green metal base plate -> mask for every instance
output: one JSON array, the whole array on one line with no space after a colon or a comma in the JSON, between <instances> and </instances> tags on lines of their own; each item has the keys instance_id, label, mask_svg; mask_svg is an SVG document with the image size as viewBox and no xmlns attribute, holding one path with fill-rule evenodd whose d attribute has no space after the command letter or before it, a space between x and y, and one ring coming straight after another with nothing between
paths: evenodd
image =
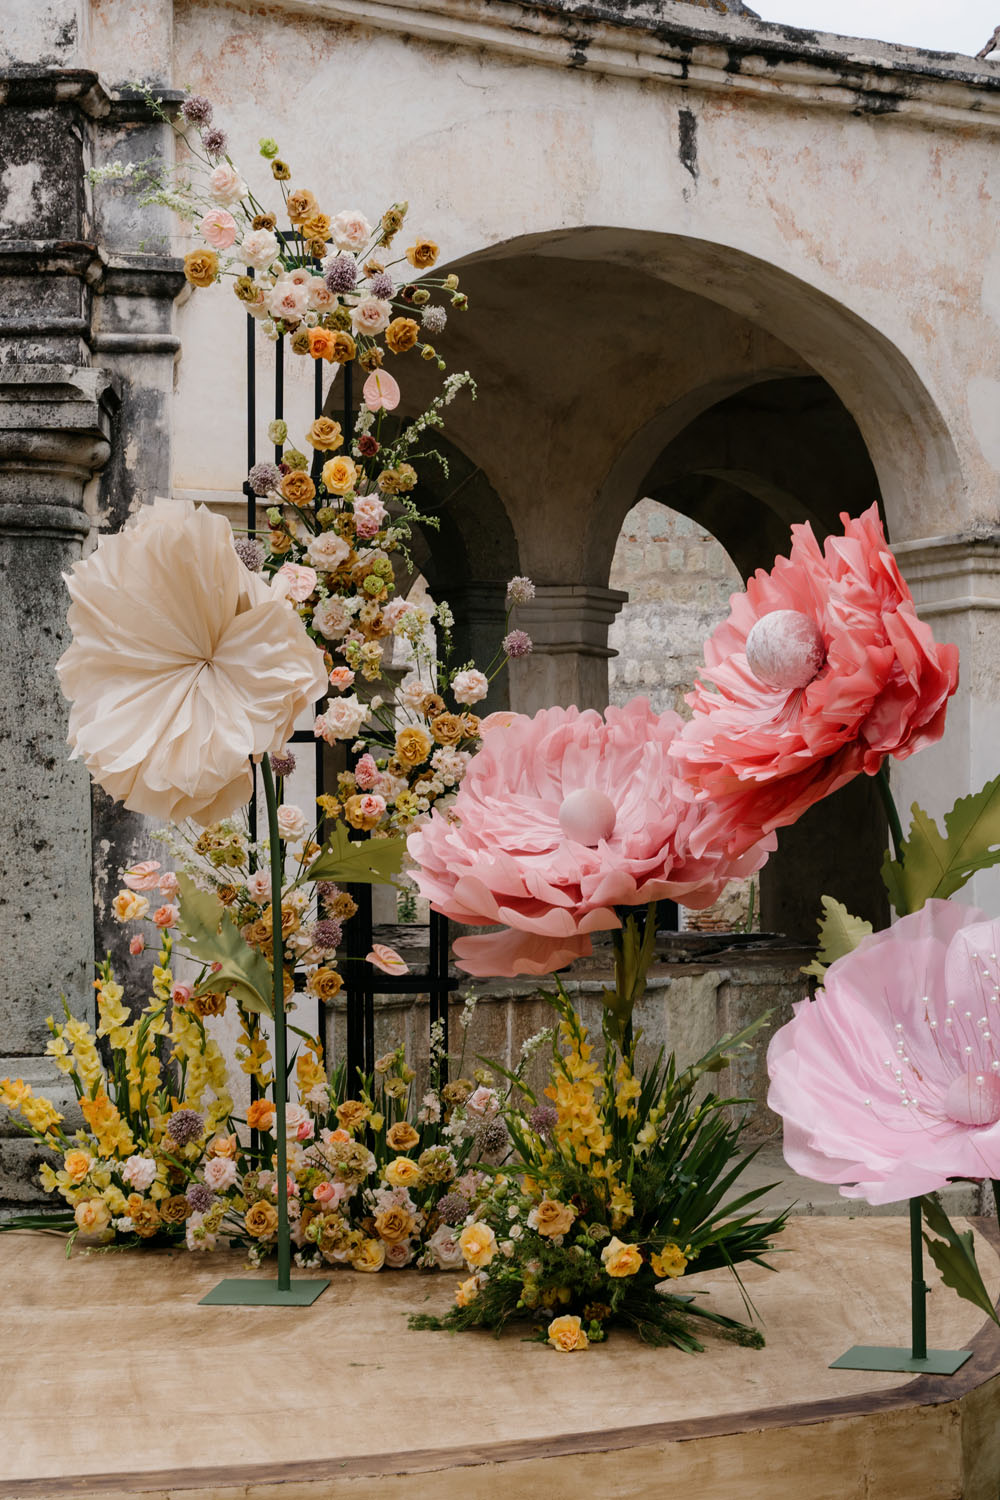
<instances>
[{"instance_id":1,"label":"green metal base plate","mask_svg":"<svg viewBox=\"0 0 1000 1500\"><path fill-rule=\"evenodd\" d=\"M299 1307L311 1305L330 1284L327 1278L314 1278L293 1280L288 1290L280 1289L276 1280L228 1278L222 1281L200 1300L199 1305L230 1306L280 1306Z\"/></svg>"},{"instance_id":2,"label":"green metal base plate","mask_svg":"<svg viewBox=\"0 0 1000 1500\"><path fill-rule=\"evenodd\" d=\"M830 1365L830 1369L841 1369L947 1375L953 1374L971 1358L972 1351L928 1350L926 1357L922 1359L914 1358L910 1348L867 1346L854 1346Z\"/></svg>"}]
</instances>

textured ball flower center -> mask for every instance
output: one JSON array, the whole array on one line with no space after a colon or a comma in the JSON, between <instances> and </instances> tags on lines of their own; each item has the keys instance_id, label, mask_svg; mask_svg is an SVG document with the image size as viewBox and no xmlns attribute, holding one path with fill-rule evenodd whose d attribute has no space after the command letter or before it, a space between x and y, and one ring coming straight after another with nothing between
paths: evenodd
<instances>
[{"instance_id":1,"label":"textured ball flower center","mask_svg":"<svg viewBox=\"0 0 1000 1500\"><path fill-rule=\"evenodd\" d=\"M568 794L561 803L558 814L559 825L566 837L588 847L594 847L602 841L610 838L615 828L617 812L614 804L608 796L595 788L581 788Z\"/></svg>"},{"instance_id":2,"label":"textured ball flower center","mask_svg":"<svg viewBox=\"0 0 1000 1500\"><path fill-rule=\"evenodd\" d=\"M798 611L778 609L758 619L747 636L745 651L748 664L755 677L766 686L787 690L805 688L819 673L825 664L826 650L820 630L812 618Z\"/></svg>"},{"instance_id":3,"label":"textured ball flower center","mask_svg":"<svg viewBox=\"0 0 1000 1500\"><path fill-rule=\"evenodd\" d=\"M1000 1118L1000 1078L990 1073L984 1074L970 1068L966 1073L958 1076L951 1081L946 1092L943 1106L945 1114L951 1119L959 1123L972 1126L992 1125Z\"/></svg>"}]
</instances>

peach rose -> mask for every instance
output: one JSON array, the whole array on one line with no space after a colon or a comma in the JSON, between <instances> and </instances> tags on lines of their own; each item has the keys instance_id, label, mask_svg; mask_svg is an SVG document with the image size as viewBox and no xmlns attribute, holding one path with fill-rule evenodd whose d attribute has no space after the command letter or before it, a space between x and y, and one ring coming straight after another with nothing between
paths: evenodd
<instances>
[{"instance_id":1,"label":"peach rose","mask_svg":"<svg viewBox=\"0 0 1000 1500\"><path fill-rule=\"evenodd\" d=\"M425 237L418 237L414 245L408 248L405 253L408 261L415 269L427 269L434 265L439 253L439 246L432 240Z\"/></svg>"},{"instance_id":2,"label":"peach rose","mask_svg":"<svg viewBox=\"0 0 1000 1500\"><path fill-rule=\"evenodd\" d=\"M371 225L359 210L347 210L336 214L331 221L330 232L334 244L339 250L357 253L365 249L372 235Z\"/></svg>"},{"instance_id":3,"label":"peach rose","mask_svg":"<svg viewBox=\"0 0 1000 1500\"><path fill-rule=\"evenodd\" d=\"M259 1099L250 1104L247 1111L246 1122L250 1130L269 1131L274 1121L276 1112L274 1104L269 1099Z\"/></svg>"},{"instance_id":4,"label":"peach rose","mask_svg":"<svg viewBox=\"0 0 1000 1500\"><path fill-rule=\"evenodd\" d=\"M417 1164L408 1157L402 1156L396 1158L383 1169L382 1177L394 1187L405 1188L420 1186L423 1181L423 1175Z\"/></svg>"},{"instance_id":5,"label":"peach rose","mask_svg":"<svg viewBox=\"0 0 1000 1500\"><path fill-rule=\"evenodd\" d=\"M307 982L307 990L323 1002L328 1002L336 997L343 987L343 978L336 970L325 967L321 967L316 969L311 973Z\"/></svg>"},{"instance_id":6,"label":"peach rose","mask_svg":"<svg viewBox=\"0 0 1000 1500\"><path fill-rule=\"evenodd\" d=\"M175 926L179 918L179 907L175 904L169 903L161 906L153 913L152 920L160 929L166 929Z\"/></svg>"},{"instance_id":7,"label":"peach rose","mask_svg":"<svg viewBox=\"0 0 1000 1500\"><path fill-rule=\"evenodd\" d=\"M329 330L319 326L307 330L308 354L314 359L322 359L332 363L335 359L336 339L336 334Z\"/></svg>"},{"instance_id":8,"label":"peach rose","mask_svg":"<svg viewBox=\"0 0 1000 1500\"><path fill-rule=\"evenodd\" d=\"M602 1250L601 1258L607 1275L618 1278L634 1275L641 1269L643 1262L641 1253L637 1246L621 1242L617 1237L613 1237Z\"/></svg>"},{"instance_id":9,"label":"peach rose","mask_svg":"<svg viewBox=\"0 0 1000 1500\"><path fill-rule=\"evenodd\" d=\"M290 222L295 225L303 224L319 211L317 201L313 193L306 189L298 189L291 192L286 201L286 210Z\"/></svg>"},{"instance_id":10,"label":"peach rose","mask_svg":"<svg viewBox=\"0 0 1000 1500\"><path fill-rule=\"evenodd\" d=\"M235 1159L238 1153L238 1137L234 1134L227 1136L215 1136L206 1146L206 1156L210 1158Z\"/></svg>"},{"instance_id":11,"label":"peach rose","mask_svg":"<svg viewBox=\"0 0 1000 1500\"><path fill-rule=\"evenodd\" d=\"M284 475L281 484L281 493L286 500L299 507L304 507L314 499L316 492L316 486L309 474L303 470L293 470Z\"/></svg>"},{"instance_id":12,"label":"peach rose","mask_svg":"<svg viewBox=\"0 0 1000 1500\"><path fill-rule=\"evenodd\" d=\"M582 1329L580 1316L563 1315L554 1319L548 1326L548 1342L559 1352L570 1352L586 1348L589 1342L587 1335Z\"/></svg>"},{"instance_id":13,"label":"peach rose","mask_svg":"<svg viewBox=\"0 0 1000 1500\"><path fill-rule=\"evenodd\" d=\"M122 922L138 920L146 916L149 911L150 904L147 898L137 893L123 889L117 894L112 903L113 912L118 921Z\"/></svg>"},{"instance_id":14,"label":"peach rose","mask_svg":"<svg viewBox=\"0 0 1000 1500\"><path fill-rule=\"evenodd\" d=\"M343 495L353 489L358 477L358 469L352 458L345 455L329 460L324 464L321 475L322 481L327 490L338 495Z\"/></svg>"},{"instance_id":15,"label":"peach rose","mask_svg":"<svg viewBox=\"0 0 1000 1500\"><path fill-rule=\"evenodd\" d=\"M306 434L306 441L318 451L335 451L343 445L343 435L341 423L327 416L320 416L315 419Z\"/></svg>"},{"instance_id":16,"label":"peach rose","mask_svg":"<svg viewBox=\"0 0 1000 1500\"><path fill-rule=\"evenodd\" d=\"M375 1230L380 1239L389 1244L397 1244L406 1239L416 1228L416 1222L413 1215L403 1207L395 1205L378 1214L375 1219Z\"/></svg>"},{"instance_id":17,"label":"peach rose","mask_svg":"<svg viewBox=\"0 0 1000 1500\"><path fill-rule=\"evenodd\" d=\"M576 1210L569 1205L545 1197L531 1213L528 1220L529 1226L545 1237L553 1237L566 1234L571 1229L577 1215Z\"/></svg>"},{"instance_id":18,"label":"peach rose","mask_svg":"<svg viewBox=\"0 0 1000 1500\"><path fill-rule=\"evenodd\" d=\"M247 192L247 186L237 170L229 162L223 162L216 167L208 178L208 184L211 195L219 204L226 205L239 201Z\"/></svg>"},{"instance_id":19,"label":"peach rose","mask_svg":"<svg viewBox=\"0 0 1000 1500\"><path fill-rule=\"evenodd\" d=\"M63 1166L71 1182L75 1185L79 1185L87 1176L93 1161L92 1156L85 1151L78 1149L68 1151L64 1159Z\"/></svg>"},{"instance_id":20,"label":"peach rose","mask_svg":"<svg viewBox=\"0 0 1000 1500\"><path fill-rule=\"evenodd\" d=\"M330 231L331 219L329 215L321 212L315 212L300 222L300 232L307 241L325 241L328 237Z\"/></svg>"},{"instance_id":21,"label":"peach rose","mask_svg":"<svg viewBox=\"0 0 1000 1500\"><path fill-rule=\"evenodd\" d=\"M387 328L391 315L391 302L375 297L364 297L350 310L353 333L373 337Z\"/></svg>"},{"instance_id":22,"label":"peach rose","mask_svg":"<svg viewBox=\"0 0 1000 1500\"><path fill-rule=\"evenodd\" d=\"M420 1137L418 1132L408 1123L402 1120L393 1125L386 1134L386 1145L395 1152L406 1152L411 1150L419 1143Z\"/></svg>"},{"instance_id":23,"label":"peach rose","mask_svg":"<svg viewBox=\"0 0 1000 1500\"><path fill-rule=\"evenodd\" d=\"M481 1222L477 1222L465 1226L459 1237L459 1246L468 1265L476 1270L488 1265L496 1255L498 1247L494 1231L487 1225Z\"/></svg>"},{"instance_id":24,"label":"peach rose","mask_svg":"<svg viewBox=\"0 0 1000 1500\"><path fill-rule=\"evenodd\" d=\"M81 1233L91 1235L101 1233L110 1223L110 1211L102 1198L94 1197L83 1200L76 1205L74 1212L74 1219Z\"/></svg>"},{"instance_id":25,"label":"peach rose","mask_svg":"<svg viewBox=\"0 0 1000 1500\"><path fill-rule=\"evenodd\" d=\"M366 1273L373 1273L381 1270L385 1262L385 1247L381 1241L377 1239L365 1238L351 1253L349 1258L351 1267L356 1271Z\"/></svg>"}]
</instances>

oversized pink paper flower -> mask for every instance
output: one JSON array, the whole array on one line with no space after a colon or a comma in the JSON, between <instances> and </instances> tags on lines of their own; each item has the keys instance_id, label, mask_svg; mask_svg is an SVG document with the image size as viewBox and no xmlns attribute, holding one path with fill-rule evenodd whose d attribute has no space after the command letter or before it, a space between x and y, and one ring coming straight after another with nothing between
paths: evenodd
<instances>
[{"instance_id":1,"label":"oversized pink paper flower","mask_svg":"<svg viewBox=\"0 0 1000 1500\"><path fill-rule=\"evenodd\" d=\"M790 557L778 559L770 574L760 569L731 601L731 613L706 643L704 677L717 691L698 683L688 700L695 713L673 749L690 784L711 799L725 799L733 835L748 841L775 828L792 824L811 806L863 772L874 776L888 755L904 758L941 737L947 704L958 683L958 648L937 643L929 627L918 619L912 597L890 551L874 504L860 519L843 514L844 536L829 537L821 550L809 525L794 526Z\"/></svg>"},{"instance_id":2,"label":"oversized pink paper flower","mask_svg":"<svg viewBox=\"0 0 1000 1500\"><path fill-rule=\"evenodd\" d=\"M471 761L453 804L445 815L435 809L426 825L409 836L407 849L419 867L413 878L437 911L468 925L500 925L501 932L460 938L454 945L462 969L474 975L542 974L591 952L590 933L622 927L618 909L670 898L700 910L715 901L729 880L758 870L775 843L774 836L735 858L725 854L722 828L700 841L711 852L693 853L693 838L715 813L707 803L698 804L681 781L670 748L683 723L675 713L656 715L642 697L623 708L608 708L605 718L593 710L550 708L533 716L497 713L482 722L482 748Z\"/></svg>"},{"instance_id":3,"label":"oversized pink paper flower","mask_svg":"<svg viewBox=\"0 0 1000 1500\"><path fill-rule=\"evenodd\" d=\"M819 1181L838 1184L843 1196L882 1205L935 1191L953 1177L1000 1177L1000 921L985 920L983 912L949 901L931 900L918 912L863 940L853 952L831 964L815 1000L797 1005L794 1018L775 1035L769 1047L770 1107L784 1117L784 1156L793 1170Z\"/></svg>"}]
</instances>

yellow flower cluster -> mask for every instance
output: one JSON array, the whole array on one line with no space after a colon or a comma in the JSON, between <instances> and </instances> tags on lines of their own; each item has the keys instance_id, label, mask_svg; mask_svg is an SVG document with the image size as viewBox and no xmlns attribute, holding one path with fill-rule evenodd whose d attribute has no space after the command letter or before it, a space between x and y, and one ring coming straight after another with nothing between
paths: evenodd
<instances>
[{"instance_id":1,"label":"yellow flower cluster","mask_svg":"<svg viewBox=\"0 0 1000 1500\"><path fill-rule=\"evenodd\" d=\"M101 1155L109 1157L126 1157L134 1152L135 1144L132 1133L103 1088L100 1088L93 1098L83 1097L80 1101L80 1107L85 1119L97 1141Z\"/></svg>"},{"instance_id":2,"label":"yellow flower cluster","mask_svg":"<svg viewBox=\"0 0 1000 1500\"><path fill-rule=\"evenodd\" d=\"M103 1080L103 1071L94 1036L86 1022L71 1016L64 1025L57 1024L51 1016L46 1023L53 1037L46 1046L46 1053L54 1059L57 1068L64 1073L75 1073L88 1094L92 1094Z\"/></svg>"},{"instance_id":3,"label":"yellow flower cluster","mask_svg":"<svg viewBox=\"0 0 1000 1500\"><path fill-rule=\"evenodd\" d=\"M560 1025L560 1035L569 1048L552 1083L544 1091L556 1106L557 1120L552 1136L562 1152L584 1166L591 1165L594 1158L603 1158L611 1144L612 1138L601 1111L598 1094L602 1089L602 1080L597 1065L592 1059L593 1047L586 1041L587 1031L581 1026L572 1028L564 1020Z\"/></svg>"},{"instance_id":4,"label":"yellow flower cluster","mask_svg":"<svg viewBox=\"0 0 1000 1500\"><path fill-rule=\"evenodd\" d=\"M0 1103L11 1111L20 1113L30 1127L42 1134L48 1132L61 1122L63 1117L46 1098L34 1095L31 1087L20 1079L2 1078L0 1082Z\"/></svg>"}]
</instances>

